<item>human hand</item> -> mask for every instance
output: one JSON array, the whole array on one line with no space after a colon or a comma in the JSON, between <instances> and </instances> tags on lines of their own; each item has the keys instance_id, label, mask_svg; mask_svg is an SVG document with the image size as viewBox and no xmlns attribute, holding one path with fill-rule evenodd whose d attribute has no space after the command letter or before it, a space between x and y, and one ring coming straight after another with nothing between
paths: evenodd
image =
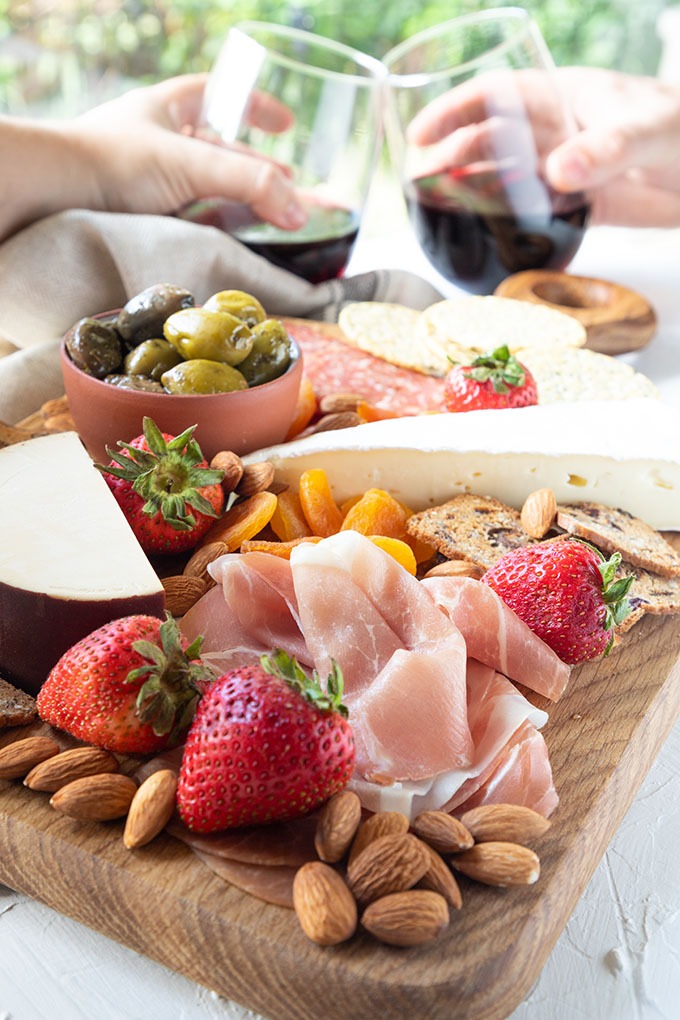
<instances>
[{"instance_id":1,"label":"human hand","mask_svg":"<svg viewBox=\"0 0 680 1020\"><path fill-rule=\"evenodd\" d=\"M285 229L297 229L305 223L306 215L297 201L292 183L286 169L247 150L221 147L199 136L198 125L207 75L199 74L176 77L155 85L135 89L76 118L69 128L91 173L95 194L89 204L92 208L139 213L173 213L189 202L202 198L219 197L246 204L260 217ZM279 132L290 126L293 114L272 97L260 96L249 112L254 123L266 131Z\"/></svg>"}]
</instances>

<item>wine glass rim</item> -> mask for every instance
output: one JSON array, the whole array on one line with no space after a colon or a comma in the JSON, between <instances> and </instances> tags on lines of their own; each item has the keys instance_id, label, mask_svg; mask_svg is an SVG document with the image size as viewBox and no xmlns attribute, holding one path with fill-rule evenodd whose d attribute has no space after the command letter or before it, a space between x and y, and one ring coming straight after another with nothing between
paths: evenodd
<instances>
[{"instance_id":1,"label":"wine glass rim","mask_svg":"<svg viewBox=\"0 0 680 1020\"><path fill-rule=\"evenodd\" d=\"M269 53L272 59L289 68L297 68L311 74L356 83L373 85L386 77L388 71L382 61L350 46L330 38L289 26L253 20L244 20L236 23L230 28L230 32L240 32ZM315 46L351 60L358 69L363 69L366 74L337 71L320 65L308 63L272 49L256 35L261 31L290 40Z\"/></svg>"},{"instance_id":2,"label":"wine glass rim","mask_svg":"<svg viewBox=\"0 0 680 1020\"><path fill-rule=\"evenodd\" d=\"M393 71L392 67L405 55L455 27L463 28L472 24L495 21L500 22L515 23L517 27L514 33L490 49L485 55L501 52L513 44L516 35L528 28L532 31L538 30L536 24L529 12L522 8L509 6L501 8L489 8L481 11L471 12L431 26L409 37L389 50L382 58L391 84L400 86L417 85L449 75L452 70L463 73L468 67L478 62L479 56L461 64L452 64L440 70L402 73Z\"/></svg>"}]
</instances>

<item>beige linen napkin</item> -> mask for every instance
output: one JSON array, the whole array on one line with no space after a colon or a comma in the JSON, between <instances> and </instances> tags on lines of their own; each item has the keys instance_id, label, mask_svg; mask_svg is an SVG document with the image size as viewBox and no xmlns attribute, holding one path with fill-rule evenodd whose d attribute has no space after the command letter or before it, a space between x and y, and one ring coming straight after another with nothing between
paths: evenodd
<instances>
[{"instance_id":1,"label":"beige linen napkin","mask_svg":"<svg viewBox=\"0 0 680 1020\"><path fill-rule=\"evenodd\" d=\"M0 359L0 419L13 424L39 408L43 402L63 393L58 357L59 339L79 318L123 306L127 299L153 283L173 283L191 290L199 304L220 289L240 289L256 294L270 314L336 321L342 304L358 300L395 301L421 310L442 296L427 282L409 272L382 270L314 285L273 266L222 231L170 217L119 214L72 210L40 220L0 245L0 342L20 350Z\"/></svg>"}]
</instances>

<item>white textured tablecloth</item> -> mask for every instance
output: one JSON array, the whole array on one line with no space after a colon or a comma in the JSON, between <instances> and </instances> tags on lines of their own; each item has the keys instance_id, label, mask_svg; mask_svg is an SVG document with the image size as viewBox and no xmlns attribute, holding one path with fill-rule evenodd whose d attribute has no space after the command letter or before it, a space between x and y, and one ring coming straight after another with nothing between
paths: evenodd
<instances>
[{"instance_id":1,"label":"white textured tablecloth","mask_svg":"<svg viewBox=\"0 0 680 1020\"><path fill-rule=\"evenodd\" d=\"M680 1011L680 722L667 741L560 938L530 995L512 1015L512 1020L678 1020ZM0 887L0 1020L249 1020L254 1014L18 894ZM648 348L626 358L657 382L664 401L680 407L680 231L646 232L592 229L572 267L573 272L610 279L643 292L659 313L659 333ZM350 271L357 272L376 267L411 269L442 285L405 234L397 233L379 242L371 240L359 245Z\"/></svg>"}]
</instances>

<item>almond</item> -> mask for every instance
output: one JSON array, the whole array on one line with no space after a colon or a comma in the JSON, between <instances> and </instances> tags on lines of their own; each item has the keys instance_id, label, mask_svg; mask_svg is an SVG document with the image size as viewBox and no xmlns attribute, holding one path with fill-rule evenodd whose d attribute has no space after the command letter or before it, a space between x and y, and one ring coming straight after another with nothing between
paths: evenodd
<instances>
[{"instance_id":1,"label":"almond","mask_svg":"<svg viewBox=\"0 0 680 1020\"><path fill-rule=\"evenodd\" d=\"M394 811L376 812L360 824L350 850L349 863L351 864L361 851L373 840L386 835L407 833L409 829L409 819L403 813Z\"/></svg>"},{"instance_id":2,"label":"almond","mask_svg":"<svg viewBox=\"0 0 680 1020\"><path fill-rule=\"evenodd\" d=\"M536 539L542 539L553 525L555 520L557 509L555 493L550 488L541 488L529 494L522 507L520 516L522 525L529 536Z\"/></svg>"},{"instance_id":3,"label":"almond","mask_svg":"<svg viewBox=\"0 0 680 1020\"><path fill-rule=\"evenodd\" d=\"M221 556L228 552L228 547L224 542L216 541L207 544L198 548L192 555L184 567L183 574L187 576L198 577L202 579L209 585L215 584L213 580L207 572L208 565Z\"/></svg>"},{"instance_id":4,"label":"almond","mask_svg":"<svg viewBox=\"0 0 680 1020\"><path fill-rule=\"evenodd\" d=\"M364 911L361 918L361 923L363 927L382 942L397 946L414 946L433 941L449 925L449 912L446 900L436 892L428 890L409 890L386 895L371 903Z\"/></svg>"},{"instance_id":5,"label":"almond","mask_svg":"<svg viewBox=\"0 0 680 1020\"><path fill-rule=\"evenodd\" d=\"M244 470L244 466L241 459L237 454L230 451L220 451L210 460L210 467L224 472L224 476L220 484L227 495L235 490L241 480Z\"/></svg>"},{"instance_id":6,"label":"almond","mask_svg":"<svg viewBox=\"0 0 680 1020\"><path fill-rule=\"evenodd\" d=\"M348 866L347 873L348 884L359 904L365 904L393 892L403 891L415 885L425 874L429 868L430 860L426 847L416 836L408 833L382 836L370 842Z\"/></svg>"},{"instance_id":7,"label":"almond","mask_svg":"<svg viewBox=\"0 0 680 1020\"><path fill-rule=\"evenodd\" d=\"M77 819L91 821L111 820L125 816L129 809L137 788L133 779L120 773L89 776L74 780L56 791L50 799L50 803L57 811Z\"/></svg>"},{"instance_id":8,"label":"almond","mask_svg":"<svg viewBox=\"0 0 680 1020\"><path fill-rule=\"evenodd\" d=\"M59 753L61 749L55 741L45 736L30 736L15 741L0 750L0 779L10 780L24 777L38 764Z\"/></svg>"},{"instance_id":9,"label":"almond","mask_svg":"<svg viewBox=\"0 0 680 1020\"><path fill-rule=\"evenodd\" d=\"M551 825L550 821L529 807L503 803L480 805L464 813L460 820L469 830L477 842L499 841L526 844L530 844L545 833Z\"/></svg>"},{"instance_id":10,"label":"almond","mask_svg":"<svg viewBox=\"0 0 680 1020\"><path fill-rule=\"evenodd\" d=\"M474 843L474 839L464 824L452 815L440 810L433 810L420 813L414 820L412 827L417 836L440 853L452 853L471 848Z\"/></svg>"},{"instance_id":11,"label":"almond","mask_svg":"<svg viewBox=\"0 0 680 1020\"><path fill-rule=\"evenodd\" d=\"M540 873L540 861L536 854L528 848L512 842L497 841L476 844L470 849L455 855L450 859L452 867L468 877L484 884L502 887L533 884L538 880Z\"/></svg>"},{"instance_id":12,"label":"almond","mask_svg":"<svg viewBox=\"0 0 680 1020\"><path fill-rule=\"evenodd\" d=\"M162 584L165 591L165 597L166 609L172 616L181 617L188 611L209 588L208 582L202 577L180 574L162 578Z\"/></svg>"},{"instance_id":13,"label":"almond","mask_svg":"<svg viewBox=\"0 0 680 1020\"><path fill-rule=\"evenodd\" d=\"M450 560L437 564L425 573L425 577L451 576L466 577L470 577L474 579L480 579L484 572L484 568L471 561L460 559L458 560Z\"/></svg>"},{"instance_id":14,"label":"almond","mask_svg":"<svg viewBox=\"0 0 680 1020\"><path fill-rule=\"evenodd\" d=\"M462 896L457 882L451 870L439 853L430 846L426 845L429 853L430 861L428 870L418 884L419 888L427 889L437 892L442 895L448 904L456 909L462 909Z\"/></svg>"},{"instance_id":15,"label":"almond","mask_svg":"<svg viewBox=\"0 0 680 1020\"><path fill-rule=\"evenodd\" d=\"M23 784L33 790L47 792L54 792L73 780L87 776L118 771L118 761L109 751L93 746L82 746L63 751L36 765L25 777Z\"/></svg>"},{"instance_id":16,"label":"almond","mask_svg":"<svg viewBox=\"0 0 680 1020\"><path fill-rule=\"evenodd\" d=\"M324 806L319 816L315 837L316 852L321 860L330 863L335 863L341 860L347 852L358 829L361 819L361 803L358 796L353 791L343 790L330 798Z\"/></svg>"},{"instance_id":17,"label":"almond","mask_svg":"<svg viewBox=\"0 0 680 1020\"><path fill-rule=\"evenodd\" d=\"M135 849L149 843L164 829L174 812L178 777L176 773L169 769L160 769L147 777L135 792L130 806L123 836L124 845L129 849Z\"/></svg>"},{"instance_id":18,"label":"almond","mask_svg":"<svg viewBox=\"0 0 680 1020\"><path fill-rule=\"evenodd\" d=\"M246 465L241 479L236 487L236 491L239 496L246 498L268 489L274 478L275 470L274 465L269 461L262 461L257 463Z\"/></svg>"},{"instance_id":19,"label":"almond","mask_svg":"<svg viewBox=\"0 0 680 1020\"><path fill-rule=\"evenodd\" d=\"M320 945L336 945L349 939L354 934L357 924L357 907L354 897L340 874L329 865L320 861L312 861L303 865L296 873L293 884L293 907L306 937Z\"/></svg>"},{"instance_id":20,"label":"almond","mask_svg":"<svg viewBox=\"0 0 680 1020\"><path fill-rule=\"evenodd\" d=\"M361 394L349 392L338 392L323 395L319 401L319 411L321 415L334 414L348 411L351 412L356 412L357 408L365 399Z\"/></svg>"},{"instance_id":21,"label":"almond","mask_svg":"<svg viewBox=\"0 0 680 1020\"><path fill-rule=\"evenodd\" d=\"M354 427L361 424L361 419L355 411L347 410L326 414L319 418L310 429L305 430L305 434L312 434L341 429Z\"/></svg>"}]
</instances>

